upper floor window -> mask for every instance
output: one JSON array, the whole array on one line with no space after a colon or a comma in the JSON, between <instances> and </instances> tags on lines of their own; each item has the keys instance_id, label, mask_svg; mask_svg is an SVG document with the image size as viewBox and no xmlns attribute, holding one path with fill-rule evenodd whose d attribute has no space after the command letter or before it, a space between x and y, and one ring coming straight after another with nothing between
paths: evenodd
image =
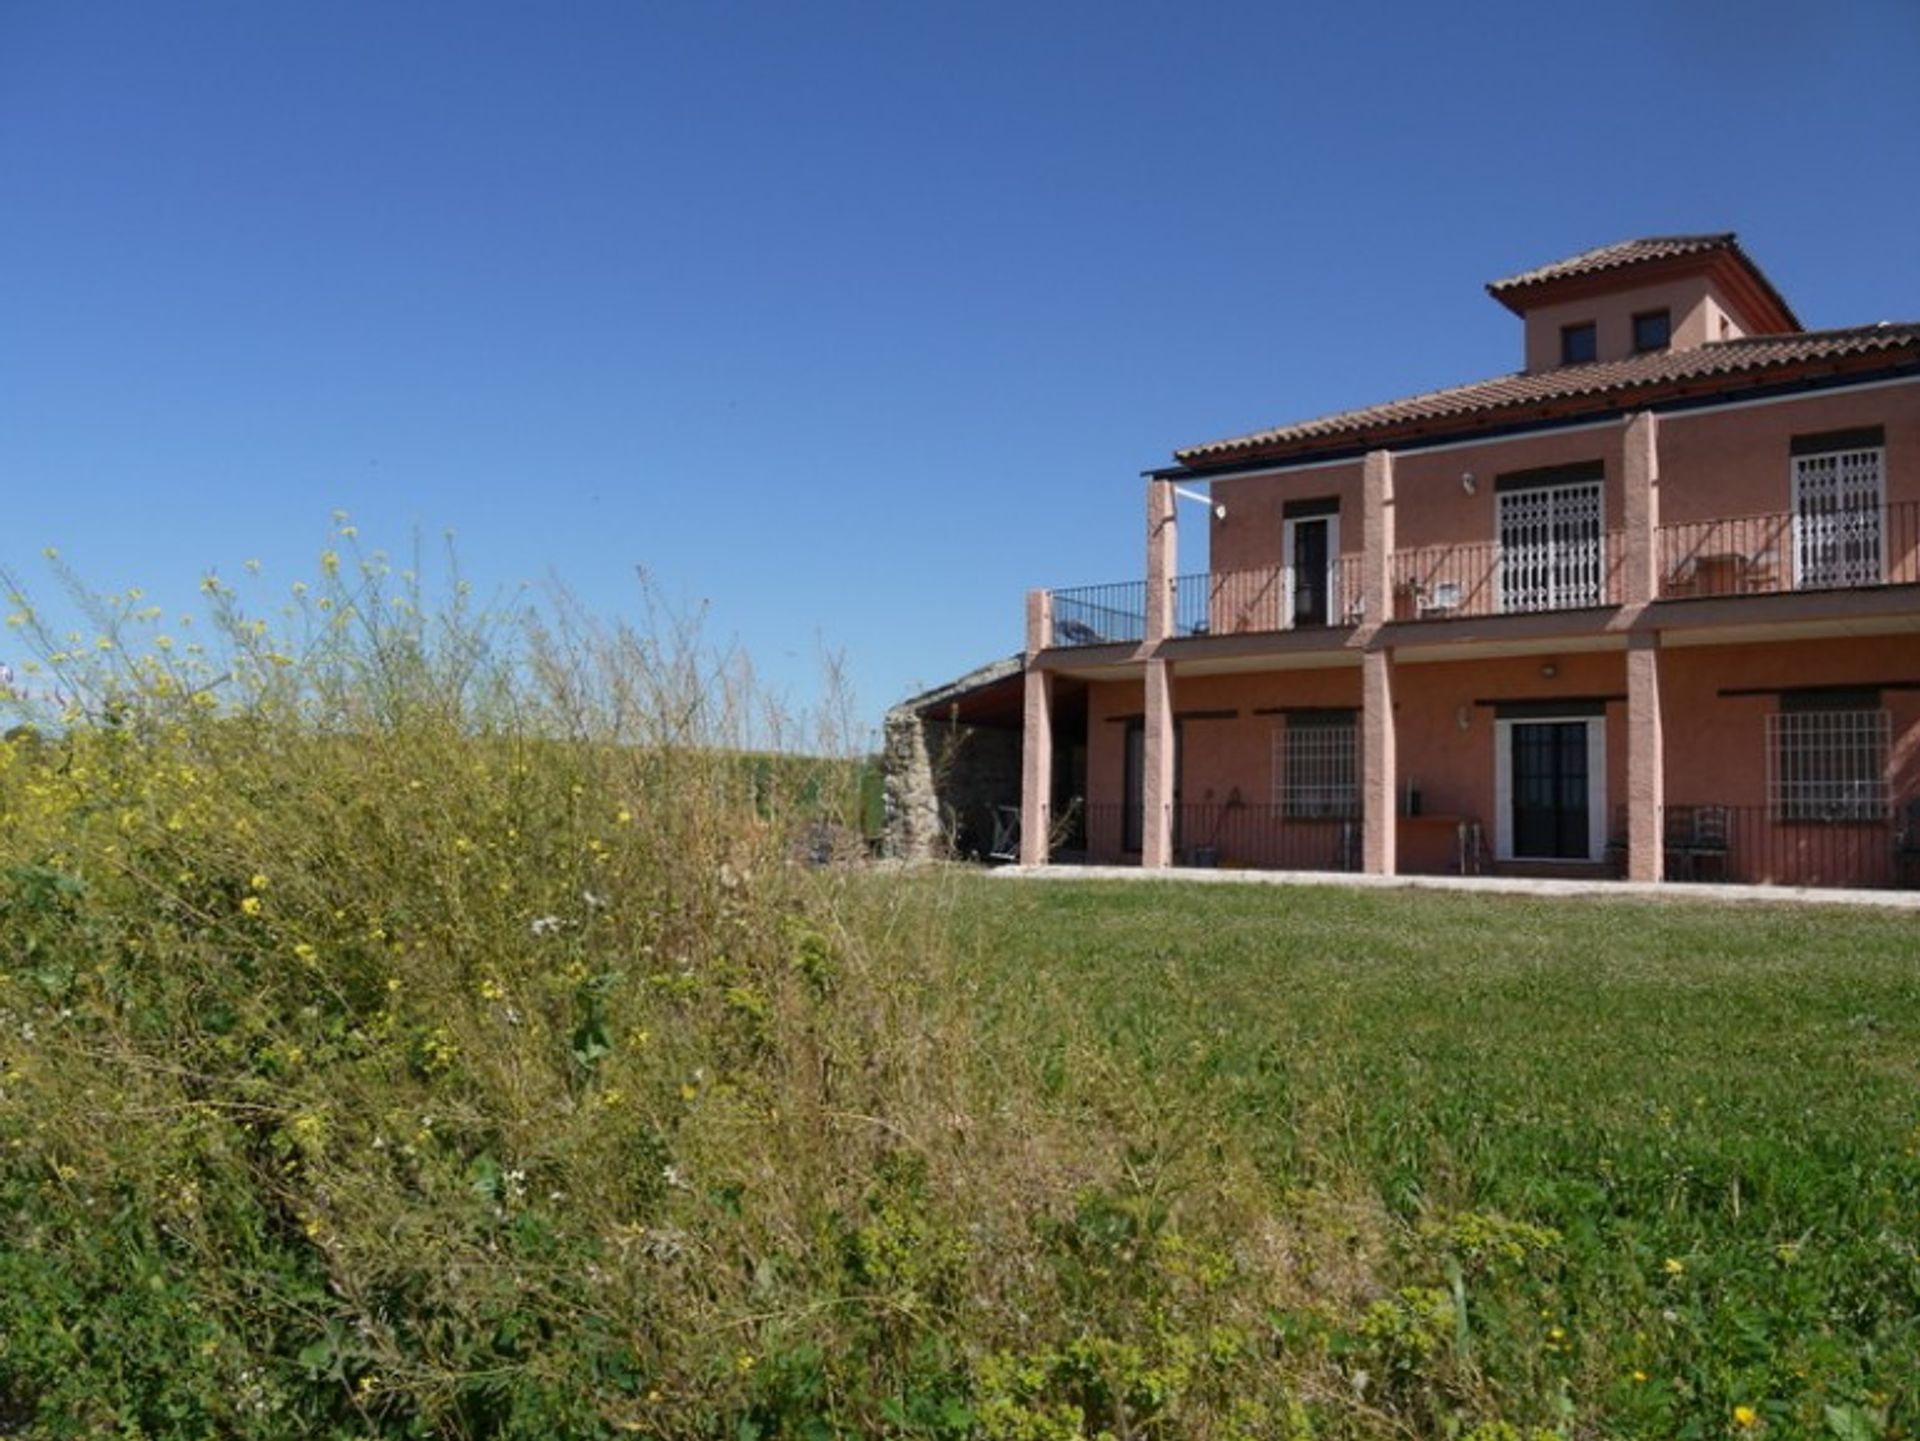
<instances>
[{"instance_id":1,"label":"upper floor window","mask_svg":"<svg viewBox=\"0 0 1920 1441\"><path fill-rule=\"evenodd\" d=\"M1633 318L1633 348L1636 353L1641 353L1666 350L1671 342L1671 320L1669 310L1662 310L1636 314Z\"/></svg>"},{"instance_id":2,"label":"upper floor window","mask_svg":"<svg viewBox=\"0 0 1920 1441\"><path fill-rule=\"evenodd\" d=\"M1502 475L1497 478L1497 570L1500 610L1506 613L1557 610L1599 606L1607 601L1607 572L1604 539L1603 467L1596 462Z\"/></svg>"},{"instance_id":3,"label":"upper floor window","mask_svg":"<svg viewBox=\"0 0 1920 1441\"><path fill-rule=\"evenodd\" d=\"M1801 588L1830 588L1879 584L1885 575L1885 543L1883 510L1885 455L1883 429L1872 428L1795 437L1791 444L1793 507L1793 545L1795 585Z\"/></svg>"},{"instance_id":4,"label":"upper floor window","mask_svg":"<svg viewBox=\"0 0 1920 1441\"><path fill-rule=\"evenodd\" d=\"M1561 327L1561 364L1573 364L1591 362L1597 358L1597 328L1594 322L1589 321Z\"/></svg>"}]
</instances>

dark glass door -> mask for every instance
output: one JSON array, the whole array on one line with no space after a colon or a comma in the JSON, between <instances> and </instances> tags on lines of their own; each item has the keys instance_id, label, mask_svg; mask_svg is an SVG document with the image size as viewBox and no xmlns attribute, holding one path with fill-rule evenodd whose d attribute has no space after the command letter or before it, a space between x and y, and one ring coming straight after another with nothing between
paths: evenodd
<instances>
[{"instance_id":1,"label":"dark glass door","mask_svg":"<svg viewBox=\"0 0 1920 1441\"><path fill-rule=\"evenodd\" d=\"M1329 574L1330 526L1326 518L1296 520L1292 522L1293 552L1291 559L1293 583L1293 607L1292 622L1294 626L1325 626L1330 618Z\"/></svg>"},{"instance_id":2,"label":"dark glass door","mask_svg":"<svg viewBox=\"0 0 1920 1441\"><path fill-rule=\"evenodd\" d=\"M1514 723L1511 734L1511 789L1513 852L1516 858L1563 859L1589 859L1590 838L1588 802L1589 787L1587 723L1581 720Z\"/></svg>"}]
</instances>

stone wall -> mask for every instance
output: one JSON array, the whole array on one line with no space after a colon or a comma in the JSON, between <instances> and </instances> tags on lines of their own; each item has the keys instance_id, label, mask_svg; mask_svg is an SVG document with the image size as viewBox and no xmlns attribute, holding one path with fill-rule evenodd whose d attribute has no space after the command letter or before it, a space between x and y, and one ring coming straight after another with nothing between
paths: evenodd
<instances>
[{"instance_id":1,"label":"stone wall","mask_svg":"<svg viewBox=\"0 0 1920 1441\"><path fill-rule=\"evenodd\" d=\"M1021 736L1019 730L965 725L924 718L910 707L898 707L886 715L883 756L887 854L908 861L958 857L986 859L993 840L994 806L1019 804L1021 777Z\"/></svg>"}]
</instances>

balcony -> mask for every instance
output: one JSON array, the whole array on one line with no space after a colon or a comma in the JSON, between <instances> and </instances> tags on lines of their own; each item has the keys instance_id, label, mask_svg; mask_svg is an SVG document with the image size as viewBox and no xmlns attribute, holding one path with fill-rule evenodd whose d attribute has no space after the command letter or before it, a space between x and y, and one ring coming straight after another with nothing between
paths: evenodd
<instances>
[{"instance_id":1,"label":"balcony","mask_svg":"<svg viewBox=\"0 0 1920 1441\"><path fill-rule=\"evenodd\" d=\"M1244 571L1202 573L1179 577L1174 582L1173 636L1241 635L1358 624L1362 613L1362 557L1348 555L1306 573L1284 565ZM1052 591L1052 644L1059 647L1141 643L1146 637L1147 585L1143 580Z\"/></svg>"},{"instance_id":2,"label":"balcony","mask_svg":"<svg viewBox=\"0 0 1920 1441\"><path fill-rule=\"evenodd\" d=\"M1518 546L1491 541L1397 550L1392 557L1393 620L1451 619L1585 609L1620 604L1624 541L1621 532L1576 533L1541 544Z\"/></svg>"},{"instance_id":3,"label":"balcony","mask_svg":"<svg viewBox=\"0 0 1920 1441\"><path fill-rule=\"evenodd\" d=\"M1920 500L1880 505L1751 515L1660 526L1655 536L1660 600L1920 584ZM1624 533L1571 527L1531 544L1491 541L1428 546L1396 551L1391 558L1392 621L1462 619L1619 606L1623 601ZM1173 637L1245 635L1356 625L1364 618L1363 556L1346 555L1308 573L1289 566L1185 575L1173 581ZM1147 633L1147 582L1136 581L1053 591L1053 645L1060 647L1142 643Z\"/></svg>"},{"instance_id":4,"label":"balcony","mask_svg":"<svg viewBox=\"0 0 1920 1441\"><path fill-rule=\"evenodd\" d=\"M1674 599L1837 589L1920 583L1920 501L1885 505L1753 515L1661 526L1658 531L1659 599Z\"/></svg>"}]
</instances>

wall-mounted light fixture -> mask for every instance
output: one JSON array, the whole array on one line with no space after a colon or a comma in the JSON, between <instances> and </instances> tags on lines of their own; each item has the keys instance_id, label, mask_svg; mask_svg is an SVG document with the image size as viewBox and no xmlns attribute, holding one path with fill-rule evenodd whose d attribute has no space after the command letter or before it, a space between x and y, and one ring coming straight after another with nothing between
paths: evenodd
<instances>
[{"instance_id":1,"label":"wall-mounted light fixture","mask_svg":"<svg viewBox=\"0 0 1920 1441\"><path fill-rule=\"evenodd\" d=\"M1542 664L1540 668L1540 675L1546 679L1555 679L1558 674L1557 664L1550 661Z\"/></svg>"},{"instance_id":2,"label":"wall-mounted light fixture","mask_svg":"<svg viewBox=\"0 0 1920 1441\"><path fill-rule=\"evenodd\" d=\"M1224 503L1214 502L1210 496L1175 485L1172 490L1176 497L1211 506L1216 519L1225 520L1227 512Z\"/></svg>"},{"instance_id":3,"label":"wall-mounted light fixture","mask_svg":"<svg viewBox=\"0 0 1920 1441\"><path fill-rule=\"evenodd\" d=\"M1468 495L1474 495L1477 491L1477 480L1473 472L1469 469L1462 472L1460 482L1463 492Z\"/></svg>"}]
</instances>

